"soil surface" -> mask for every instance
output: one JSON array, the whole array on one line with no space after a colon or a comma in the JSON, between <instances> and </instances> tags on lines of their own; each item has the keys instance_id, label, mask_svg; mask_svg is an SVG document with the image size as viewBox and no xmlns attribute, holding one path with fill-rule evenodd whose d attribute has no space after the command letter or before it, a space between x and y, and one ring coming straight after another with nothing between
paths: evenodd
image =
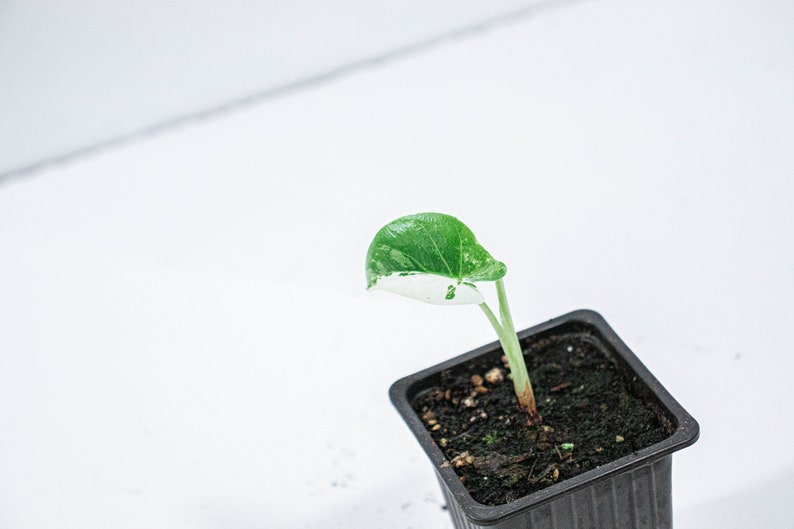
<instances>
[{"instance_id":1,"label":"soil surface","mask_svg":"<svg viewBox=\"0 0 794 529\"><path fill-rule=\"evenodd\" d=\"M672 434L672 426L653 402L642 401L643 388L615 362L606 356L596 339L584 332L544 337L522 345L542 420L541 425L527 426L527 413L518 407L506 362L500 350L452 370L443 371L439 385L417 395L412 405L449 461L475 500L486 505L498 505L506 503L659 442Z\"/></svg>"}]
</instances>

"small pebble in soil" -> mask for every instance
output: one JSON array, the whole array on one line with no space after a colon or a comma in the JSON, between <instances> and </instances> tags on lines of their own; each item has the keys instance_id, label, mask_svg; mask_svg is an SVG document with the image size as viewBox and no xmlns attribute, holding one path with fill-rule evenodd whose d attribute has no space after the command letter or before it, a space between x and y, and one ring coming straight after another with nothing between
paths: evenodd
<instances>
[{"instance_id":1,"label":"small pebble in soil","mask_svg":"<svg viewBox=\"0 0 794 529\"><path fill-rule=\"evenodd\" d=\"M485 378L489 383L494 384L502 382L504 379L504 375L501 369L497 368L493 368L485 374Z\"/></svg>"},{"instance_id":2,"label":"small pebble in soil","mask_svg":"<svg viewBox=\"0 0 794 529\"><path fill-rule=\"evenodd\" d=\"M460 454L451 460L452 465L456 468L458 468L470 465L474 462L474 458L470 455L468 451L464 451L464 452Z\"/></svg>"},{"instance_id":3,"label":"small pebble in soil","mask_svg":"<svg viewBox=\"0 0 794 529\"><path fill-rule=\"evenodd\" d=\"M621 443L625 440L623 436L619 435L618 434L615 438L615 442L617 443Z\"/></svg>"}]
</instances>

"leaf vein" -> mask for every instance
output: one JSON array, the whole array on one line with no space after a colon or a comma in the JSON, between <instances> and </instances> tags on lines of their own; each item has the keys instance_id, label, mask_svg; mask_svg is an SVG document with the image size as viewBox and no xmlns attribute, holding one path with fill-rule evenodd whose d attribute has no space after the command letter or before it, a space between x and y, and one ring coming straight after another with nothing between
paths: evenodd
<instances>
[{"instance_id":1,"label":"leaf vein","mask_svg":"<svg viewBox=\"0 0 794 529\"><path fill-rule=\"evenodd\" d=\"M433 245L441 260L446 267L451 277L457 277L452 270L434 239L427 229L420 223L419 226L427 236Z\"/></svg>"}]
</instances>

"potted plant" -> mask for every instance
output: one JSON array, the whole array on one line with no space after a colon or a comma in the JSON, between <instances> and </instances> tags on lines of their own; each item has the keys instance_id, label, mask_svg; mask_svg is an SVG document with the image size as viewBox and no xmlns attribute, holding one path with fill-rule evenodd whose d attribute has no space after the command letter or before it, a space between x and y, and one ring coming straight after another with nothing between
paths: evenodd
<instances>
[{"instance_id":1,"label":"potted plant","mask_svg":"<svg viewBox=\"0 0 794 529\"><path fill-rule=\"evenodd\" d=\"M366 265L368 289L390 291L435 304L478 304L494 328L499 340L395 382L389 391L392 401L434 465L456 529L488 527L503 529L666 529L672 527L671 480L672 453L697 441L699 429L695 420L677 403L597 313L582 309L516 333L508 305L504 282L506 266L492 257L477 241L472 232L456 218L438 213L424 213L399 218L380 229L369 248ZM498 315L489 307L476 283L495 282L499 307Z\"/></svg>"}]
</instances>

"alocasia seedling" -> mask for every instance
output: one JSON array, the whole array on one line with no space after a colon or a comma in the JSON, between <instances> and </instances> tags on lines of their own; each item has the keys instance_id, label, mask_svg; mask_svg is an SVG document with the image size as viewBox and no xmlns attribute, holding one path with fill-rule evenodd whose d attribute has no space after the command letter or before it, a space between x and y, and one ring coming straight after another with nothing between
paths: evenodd
<instances>
[{"instance_id":1,"label":"alocasia seedling","mask_svg":"<svg viewBox=\"0 0 794 529\"><path fill-rule=\"evenodd\" d=\"M503 263L495 259L479 244L471 230L454 216L438 213L419 213L398 218L380 229L369 247L366 264L367 288L371 290L386 290L432 304L478 304L495 330L508 361L519 405L528 412L530 424L540 423L540 419L531 385L508 305L503 279L507 269ZM491 309L477 286L478 282L495 282L499 305L499 319Z\"/></svg>"}]
</instances>

